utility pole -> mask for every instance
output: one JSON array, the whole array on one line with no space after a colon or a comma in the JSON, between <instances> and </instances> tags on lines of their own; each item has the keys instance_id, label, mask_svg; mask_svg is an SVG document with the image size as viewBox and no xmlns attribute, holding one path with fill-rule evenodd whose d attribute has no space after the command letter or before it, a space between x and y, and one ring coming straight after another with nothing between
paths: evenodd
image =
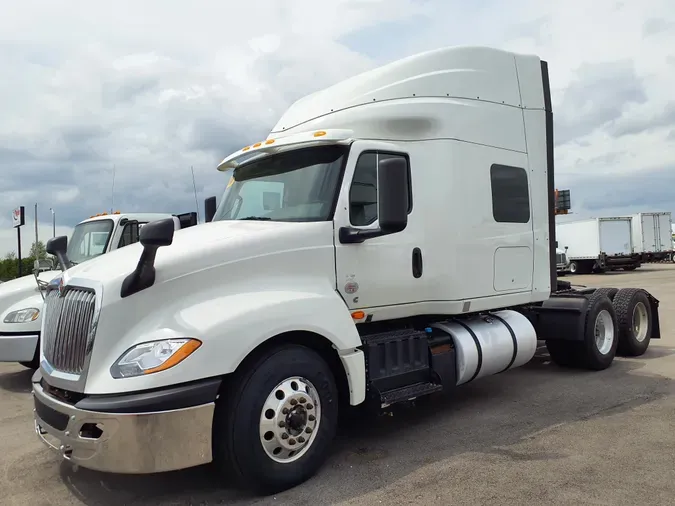
<instances>
[{"instance_id":1,"label":"utility pole","mask_svg":"<svg viewBox=\"0 0 675 506\"><path fill-rule=\"evenodd\" d=\"M53 239L55 236L55 212L52 207L51 209L50 207L50 211L52 215L52 221L53 235Z\"/></svg>"},{"instance_id":2,"label":"utility pole","mask_svg":"<svg viewBox=\"0 0 675 506\"><path fill-rule=\"evenodd\" d=\"M13 226L17 231L17 241L18 263L18 272L20 278L22 275L22 266L21 243L21 227L25 225L25 211L24 206L20 206L12 211L12 222Z\"/></svg>"},{"instance_id":3,"label":"utility pole","mask_svg":"<svg viewBox=\"0 0 675 506\"><path fill-rule=\"evenodd\" d=\"M111 206L110 211L111 215L113 213L114 205L114 195L115 177L115 173L116 165L113 165L112 174L112 178L111 199Z\"/></svg>"},{"instance_id":4,"label":"utility pole","mask_svg":"<svg viewBox=\"0 0 675 506\"><path fill-rule=\"evenodd\" d=\"M36 202L35 207L35 214L34 218L35 230L35 252L36 256L35 260L38 260L39 251L38 250L38 205Z\"/></svg>"}]
</instances>

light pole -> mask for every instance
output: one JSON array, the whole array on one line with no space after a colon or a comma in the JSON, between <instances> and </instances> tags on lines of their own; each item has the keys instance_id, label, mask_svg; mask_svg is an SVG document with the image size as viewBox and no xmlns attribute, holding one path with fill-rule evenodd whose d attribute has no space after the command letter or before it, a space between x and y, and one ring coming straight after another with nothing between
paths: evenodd
<instances>
[{"instance_id":1,"label":"light pole","mask_svg":"<svg viewBox=\"0 0 675 506\"><path fill-rule=\"evenodd\" d=\"M52 216L52 223L53 233L53 237L55 237L55 212L51 207L50 209Z\"/></svg>"}]
</instances>

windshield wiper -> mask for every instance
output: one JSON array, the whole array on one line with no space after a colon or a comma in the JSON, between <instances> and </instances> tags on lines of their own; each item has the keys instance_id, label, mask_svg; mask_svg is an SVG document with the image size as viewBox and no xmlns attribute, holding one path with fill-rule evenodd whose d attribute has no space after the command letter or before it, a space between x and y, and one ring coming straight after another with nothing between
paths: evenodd
<instances>
[{"instance_id":1,"label":"windshield wiper","mask_svg":"<svg viewBox=\"0 0 675 506\"><path fill-rule=\"evenodd\" d=\"M250 217L241 218L237 220L248 220L265 221L269 221L272 219L268 217L262 217L252 216L248 216Z\"/></svg>"}]
</instances>

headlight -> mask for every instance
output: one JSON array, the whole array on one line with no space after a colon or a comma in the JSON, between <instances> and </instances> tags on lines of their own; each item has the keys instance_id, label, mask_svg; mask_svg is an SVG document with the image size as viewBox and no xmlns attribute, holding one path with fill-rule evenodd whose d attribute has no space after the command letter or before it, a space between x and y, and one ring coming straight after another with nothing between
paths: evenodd
<instances>
[{"instance_id":1,"label":"headlight","mask_svg":"<svg viewBox=\"0 0 675 506\"><path fill-rule=\"evenodd\" d=\"M14 311L7 314L4 319L4 323L24 323L34 321L39 317L40 310L36 308L26 308Z\"/></svg>"},{"instance_id":2,"label":"headlight","mask_svg":"<svg viewBox=\"0 0 675 506\"><path fill-rule=\"evenodd\" d=\"M120 378L131 377L154 373L168 369L181 362L199 348L202 344L200 340L189 338L170 339L144 343L135 346L126 351L112 366L110 371L113 378Z\"/></svg>"}]
</instances>

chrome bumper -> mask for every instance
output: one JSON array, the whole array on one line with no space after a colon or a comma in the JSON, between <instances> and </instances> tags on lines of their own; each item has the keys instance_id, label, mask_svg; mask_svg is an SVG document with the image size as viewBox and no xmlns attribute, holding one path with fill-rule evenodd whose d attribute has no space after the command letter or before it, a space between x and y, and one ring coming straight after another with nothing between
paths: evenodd
<instances>
[{"instance_id":1,"label":"chrome bumper","mask_svg":"<svg viewBox=\"0 0 675 506\"><path fill-rule=\"evenodd\" d=\"M45 392L39 383L33 383L35 430L41 440L65 459L85 468L106 472L142 474L176 470L211 462L212 458L211 434L214 408L213 402L183 409L145 413L106 413L82 410L56 399Z\"/></svg>"}]
</instances>

